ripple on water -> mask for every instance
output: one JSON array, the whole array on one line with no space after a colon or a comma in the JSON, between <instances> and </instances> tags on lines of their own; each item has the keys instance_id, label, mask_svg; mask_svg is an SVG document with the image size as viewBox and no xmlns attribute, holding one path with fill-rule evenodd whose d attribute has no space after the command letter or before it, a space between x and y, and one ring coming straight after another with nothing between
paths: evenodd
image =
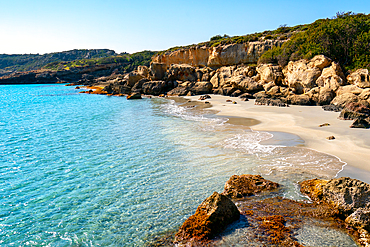
<instances>
[{"instance_id":1,"label":"ripple on water","mask_svg":"<svg viewBox=\"0 0 370 247\"><path fill-rule=\"evenodd\" d=\"M270 133L252 131L241 126L236 128L229 124L225 118L206 117L202 112L186 109L171 101L160 99L145 99L138 101L128 101L124 98L77 94L74 89L60 85L39 86L35 85L0 86L1 121L0 128L0 210L1 226L0 237L3 245L50 245L55 246L76 245L141 246L151 238L165 232L177 229L184 220L195 211L196 207L214 191L222 192L224 183L233 174L260 173L272 180L285 183L287 195L293 198L300 198L293 181L298 181L300 172L305 171L307 179L316 176L317 172L311 171L320 166L320 173L330 177L336 172L335 157L329 162L315 163L317 153L294 147L287 148L277 145L262 145L261 141L271 137ZM331 158L323 155L319 160L323 161ZM303 158L295 160L298 154Z\"/></svg>"}]
</instances>

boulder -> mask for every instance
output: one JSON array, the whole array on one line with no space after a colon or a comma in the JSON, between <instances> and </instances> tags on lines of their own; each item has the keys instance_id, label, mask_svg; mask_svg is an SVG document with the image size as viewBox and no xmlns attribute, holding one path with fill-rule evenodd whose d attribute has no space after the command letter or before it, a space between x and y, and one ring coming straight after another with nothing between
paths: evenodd
<instances>
[{"instance_id":1,"label":"boulder","mask_svg":"<svg viewBox=\"0 0 370 247\"><path fill-rule=\"evenodd\" d=\"M324 111L331 111L338 112L342 111L343 107L335 105L330 104L328 105L323 105L322 108Z\"/></svg>"},{"instance_id":2,"label":"boulder","mask_svg":"<svg viewBox=\"0 0 370 247\"><path fill-rule=\"evenodd\" d=\"M137 73L143 77L143 78L147 78L149 74L149 70L147 66L139 65L137 68Z\"/></svg>"},{"instance_id":3,"label":"boulder","mask_svg":"<svg viewBox=\"0 0 370 247\"><path fill-rule=\"evenodd\" d=\"M144 78L142 75L140 75L137 71L133 71L125 75L124 79L128 82L128 86L132 87L140 80Z\"/></svg>"},{"instance_id":4,"label":"boulder","mask_svg":"<svg viewBox=\"0 0 370 247\"><path fill-rule=\"evenodd\" d=\"M359 69L347 76L347 79L348 83L355 85L358 87L363 88L370 88L370 77L368 69Z\"/></svg>"},{"instance_id":5,"label":"boulder","mask_svg":"<svg viewBox=\"0 0 370 247\"><path fill-rule=\"evenodd\" d=\"M337 91L336 92L336 96L341 95L345 93L351 93L356 95L360 95L364 90L365 89L362 89L354 85L347 85L339 87Z\"/></svg>"},{"instance_id":6,"label":"boulder","mask_svg":"<svg viewBox=\"0 0 370 247\"><path fill-rule=\"evenodd\" d=\"M196 68L190 65L184 64L172 64L168 69L166 73L167 73L167 76L168 80L172 80L191 81L197 81L198 77L197 73L196 72Z\"/></svg>"},{"instance_id":7,"label":"boulder","mask_svg":"<svg viewBox=\"0 0 370 247\"><path fill-rule=\"evenodd\" d=\"M203 82L196 82L190 89L195 95L211 93L212 91L213 86L212 83L205 81L201 81Z\"/></svg>"},{"instance_id":8,"label":"boulder","mask_svg":"<svg viewBox=\"0 0 370 247\"><path fill-rule=\"evenodd\" d=\"M235 66L226 66L218 69L211 79L210 81L212 84L214 88L223 87L227 85L229 85L230 78L232 77Z\"/></svg>"},{"instance_id":9,"label":"boulder","mask_svg":"<svg viewBox=\"0 0 370 247\"><path fill-rule=\"evenodd\" d=\"M179 86L181 87L177 87L171 90L166 94L169 96L186 96L189 92L189 90L185 87Z\"/></svg>"},{"instance_id":10,"label":"boulder","mask_svg":"<svg viewBox=\"0 0 370 247\"><path fill-rule=\"evenodd\" d=\"M289 104L298 105L311 105L311 103L309 95L305 94L298 95L294 94L293 95L289 95L287 98L287 100Z\"/></svg>"},{"instance_id":11,"label":"boulder","mask_svg":"<svg viewBox=\"0 0 370 247\"><path fill-rule=\"evenodd\" d=\"M238 88L237 90L233 92L230 96L233 97L237 97L242 94L244 93L240 90Z\"/></svg>"},{"instance_id":12,"label":"boulder","mask_svg":"<svg viewBox=\"0 0 370 247\"><path fill-rule=\"evenodd\" d=\"M224 190L222 194L227 196L231 198L240 198L253 195L265 191L269 191L277 189L279 186L279 184L265 179L260 175L252 175L246 174L248 175L234 175L225 183Z\"/></svg>"},{"instance_id":13,"label":"boulder","mask_svg":"<svg viewBox=\"0 0 370 247\"><path fill-rule=\"evenodd\" d=\"M152 62L149 68L149 76L151 80L162 80L164 79L167 68L166 64L164 63L160 63Z\"/></svg>"},{"instance_id":14,"label":"boulder","mask_svg":"<svg viewBox=\"0 0 370 247\"><path fill-rule=\"evenodd\" d=\"M348 103L343 110L342 110L340 115L339 118L343 120L354 120L358 118L365 118L370 116L370 108L358 102L350 102L352 103Z\"/></svg>"},{"instance_id":15,"label":"boulder","mask_svg":"<svg viewBox=\"0 0 370 247\"><path fill-rule=\"evenodd\" d=\"M282 84L289 86L295 93L300 94L307 92L312 88L317 87L316 80L320 77L321 73L322 67L327 64L328 59L323 56L317 57L317 56L309 61L304 59L294 62L290 61L287 66L284 70L285 79Z\"/></svg>"},{"instance_id":16,"label":"boulder","mask_svg":"<svg viewBox=\"0 0 370 247\"><path fill-rule=\"evenodd\" d=\"M282 68L280 66L269 64L260 64L256 69L260 76L260 84L266 84L272 82L273 82L277 85L280 85L283 78Z\"/></svg>"},{"instance_id":17,"label":"boulder","mask_svg":"<svg viewBox=\"0 0 370 247\"><path fill-rule=\"evenodd\" d=\"M324 70L323 69L331 64L331 59L323 55L317 55L311 59L310 62L310 67L316 67L320 69L320 70Z\"/></svg>"},{"instance_id":18,"label":"boulder","mask_svg":"<svg viewBox=\"0 0 370 247\"><path fill-rule=\"evenodd\" d=\"M262 97L259 98L256 98L255 103L255 105L259 105L274 106L283 107L287 107L289 106L280 99L274 99Z\"/></svg>"},{"instance_id":19,"label":"boulder","mask_svg":"<svg viewBox=\"0 0 370 247\"><path fill-rule=\"evenodd\" d=\"M149 80L145 78L140 80L132 87L131 91L134 92L141 92L142 88L142 86L144 83L149 81Z\"/></svg>"},{"instance_id":20,"label":"boulder","mask_svg":"<svg viewBox=\"0 0 370 247\"><path fill-rule=\"evenodd\" d=\"M127 95L127 100L140 99L142 99L141 94L139 92L135 92L133 93L128 96Z\"/></svg>"},{"instance_id":21,"label":"boulder","mask_svg":"<svg viewBox=\"0 0 370 247\"><path fill-rule=\"evenodd\" d=\"M346 104L353 102L357 102L359 101L359 97L352 93L345 93L340 95L339 95L334 98L330 103L331 104L339 107L344 108Z\"/></svg>"},{"instance_id":22,"label":"boulder","mask_svg":"<svg viewBox=\"0 0 370 247\"><path fill-rule=\"evenodd\" d=\"M250 77L247 77L243 75L238 75L240 76L235 76L230 79L230 83L239 89L244 92L253 93L263 90L264 90L263 86L256 81Z\"/></svg>"},{"instance_id":23,"label":"boulder","mask_svg":"<svg viewBox=\"0 0 370 247\"><path fill-rule=\"evenodd\" d=\"M363 100L370 101L370 88L366 89L365 89L358 95L361 100Z\"/></svg>"},{"instance_id":24,"label":"boulder","mask_svg":"<svg viewBox=\"0 0 370 247\"><path fill-rule=\"evenodd\" d=\"M341 217L345 218L347 223L351 223L355 227L370 230L369 212L370 208L370 185L359 180L346 177L342 177L329 180L322 180L318 179L308 180L301 183L301 192L309 196L314 201L318 203L325 203L338 210Z\"/></svg>"},{"instance_id":25,"label":"boulder","mask_svg":"<svg viewBox=\"0 0 370 247\"><path fill-rule=\"evenodd\" d=\"M319 95L317 103L319 106L331 104L330 103L335 97L335 93L332 89L323 87L325 88L320 88Z\"/></svg>"},{"instance_id":26,"label":"boulder","mask_svg":"<svg viewBox=\"0 0 370 247\"><path fill-rule=\"evenodd\" d=\"M244 99L254 99L255 98L252 94L248 93L245 93L241 95L240 94L239 98Z\"/></svg>"},{"instance_id":27,"label":"boulder","mask_svg":"<svg viewBox=\"0 0 370 247\"><path fill-rule=\"evenodd\" d=\"M369 117L367 118L359 118L355 119L355 120L350 127L351 128L366 128L366 129L370 128L370 119Z\"/></svg>"},{"instance_id":28,"label":"boulder","mask_svg":"<svg viewBox=\"0 0 370 247\"><path fill-rule=\"evenodd\" d=\"M345 83L345 78L340 66L336 62L332 62L331 66L323 69L322 73L318 79L316 80L316 84L320 87L331 89L332 91L336 91L339 87L344 85Z\"/></svg>"},{"instance_id":29,"label":"boulder","mask_svg":"<svg viewBox=\"0 0 370 247\"><path fill-rule=\"evenodd\" d=\"M166 82L164 81L148 81L144 83L143 82L142 89L143 93L146 94L151 95L155 95L157 96L161 94L165 91L166 86Z\"/></svg>"},{"instance_id":30,"label":"boulder","mask_svg":"<svg viewBox=\"0 0 370 247\"><path fill-rule=\"evenodd\" d=\"M188 244L186 246L197 246L196 242L210 239L215 236L223 230L229 224L236 220L240 218L240 213L238 209L235 205L227 196L215 192L199 205L194 215L190 216L183 224L180 228L175 237L174 243L180 245Z\"/></svg>"}]
</instances>

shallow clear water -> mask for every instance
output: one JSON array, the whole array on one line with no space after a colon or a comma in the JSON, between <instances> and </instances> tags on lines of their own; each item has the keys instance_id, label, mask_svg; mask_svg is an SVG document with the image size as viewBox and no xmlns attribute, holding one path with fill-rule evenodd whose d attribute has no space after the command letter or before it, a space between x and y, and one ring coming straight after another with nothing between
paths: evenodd
<instances>
[{"instance_id":1,"label":"shallow clear water","mask_svg":"<svg viewBox=\"0 0 370 247\"><path fill-rule=\"evenodd\" d=\"M301 199L296 182L313 177L332 178L342 169L343 163L335 157L297 146L284 146L290 139L264 145L274 134L252 131L248 127L226 125L227 119L208 117L199 111L184 108L171 101L163 99L146 99L129 101L122 97L79 94L77 90L61 85L22 85L18 86L0 86L0 245L11 246L36 245L65 246L142 246L153 238L167 231L177 229L186 218L193 213L198 205L214 191L222 192L224 184L231 175L247 173L258 174L284 185L281 195L294 199Z\"/></svg>"}]
</instances>

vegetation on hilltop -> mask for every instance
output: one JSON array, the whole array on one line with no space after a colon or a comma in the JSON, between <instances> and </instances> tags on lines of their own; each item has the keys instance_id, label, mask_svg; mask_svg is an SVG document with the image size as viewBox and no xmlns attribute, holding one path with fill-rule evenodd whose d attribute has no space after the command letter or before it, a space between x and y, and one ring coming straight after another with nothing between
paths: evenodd
<instances>
[{"instance_id":1,"label":"vegetation on hilltop","mask_svg":"<svg viewBox=\"0 0 370 247\"><path fill-rule=\"evenodd\" d=\"M17 72L34 70L39 69L48 64L53 62L70 61L81 59L87 59L108 57L113 55L117 55L113 50L103 49L87 49L79 50L75 49L75 50L53 53L50 53L41 55L37 54L16 54L10 55L4 54L0 54L0 75L13 72Z\"/></svg>"},{"instance_id":2,"label":"vegetation on hilltop","mask_svg":"<svg viewBox=\"0 0 370 247\"><path fill-rule=\"evenodd\" d=\"M73 68L80 67L92 66L108 64L121 64L120 68L121 72L129 72L138 67L136 66L142 65L149 66L151 61L152 56L158 52L152 51L144 51L131 54L126 53L118 55L106 57L90 59L81 59L68 62L62 61L64 62L54 62L46 65L42 68L54 70L69 70Z\"/></svg>"},{"instance_id":3,"label":"vegetation on hilltop","mask_svg":"<svg viewBox=\"0 0 370 247\"><path fill-rule=\"evenodd\" d=\"M281 25L275 30L268 30L263 32L259 32L251 34L239 36L230 36L226 34L222 35L216 35L210 38L210 40L202 43L185 46L181 46L173 47L163 51L159 52L158 55L167 53L168 52L200 46L213 47L220 45L234 44L251 42L268 39L277 40L285 40L292 36L294 33L299 32L306 30L308 25L298 25L293 27L289 27L286 25Z\"/></svg>"},{"instance_id":4,"label":"vegetation on hilltop","mask_svg":"<svg viewBox=\"0 0 370 247\"><path fill-rule=\"evenodd\" d=\"M316 55L323 54L340 63L343 68L347 70L362 68L370 68L370 15L360 14L355 14L351 12L339 13L331 19L320 19L309 25L305 31L294 34L290 39L280 47L275 47L263 54L259 60L259 63L277 63L284 66L290 61L294 61L304 58L309 59Z\"/></svg>"}]
</instances>

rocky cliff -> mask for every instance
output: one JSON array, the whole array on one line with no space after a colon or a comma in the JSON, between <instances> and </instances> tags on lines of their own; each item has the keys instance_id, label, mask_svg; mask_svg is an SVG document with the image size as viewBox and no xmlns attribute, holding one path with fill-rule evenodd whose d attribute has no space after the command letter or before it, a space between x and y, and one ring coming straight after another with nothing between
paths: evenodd
<instances>
[{"instance_id":1,"label":"rocky cliff","mask_svg":"<svg viewBox=\"0 0 370 247\"><path fill-rule=\"evenodd\" d=\"M221 45L216 47L196 46L185 49L181 49L156 56L152 58L153 63L165 64L167 68L172 64L186 64L198 67L203 67L205 66L214 68L215 67L228 66L232 65L257 63L259 57L266 51L275 46L281 46L286 40L265 40L263 41L258 41L240 44L235 44Z\"/></svg>"}]
</instances>

